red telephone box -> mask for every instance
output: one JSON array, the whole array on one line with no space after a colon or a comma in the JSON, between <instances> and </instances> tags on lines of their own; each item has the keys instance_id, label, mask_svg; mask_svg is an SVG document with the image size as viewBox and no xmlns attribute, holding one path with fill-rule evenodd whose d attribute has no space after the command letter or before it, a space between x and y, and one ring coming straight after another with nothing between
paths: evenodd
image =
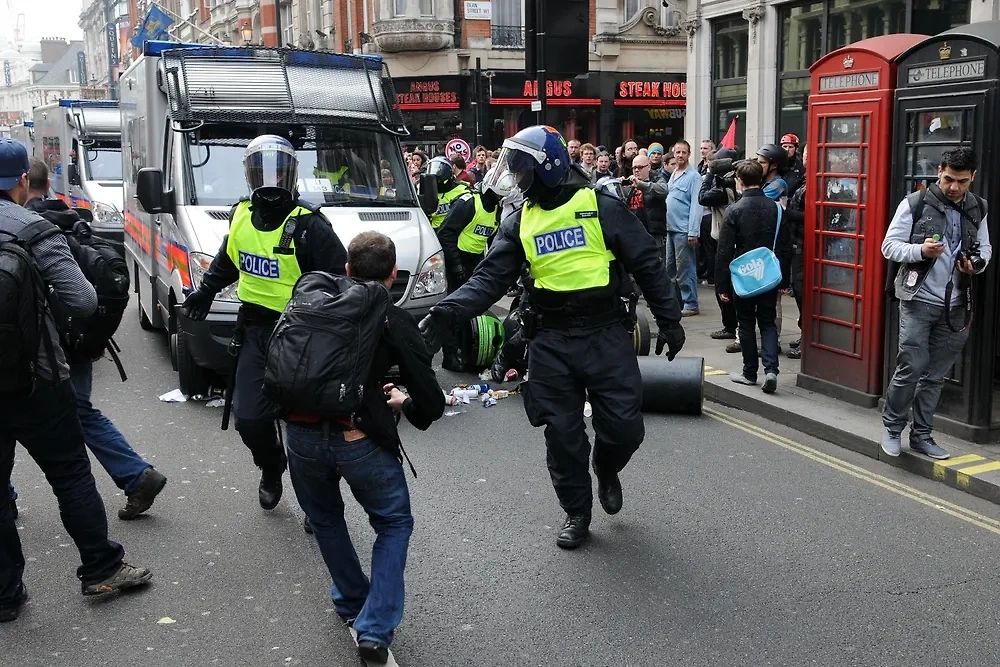
<instances>
[{"instance_id":1,"label":"red telephone box","mask_svg":"<svg viewBox=\"0 0 1000 667\"><path fill-rule=\"evenodd\" d=\"M802 368L797 384L860 405L875 407L881 394L883 375L885 280L886 261L880 249L891 215L890 207L892 160L893 93L896 82L895 58L927 37L900 33L864 40L829 53L811 67L811 92L809 100L806 211L804 238L804 288L802 322Z\"/></svg>"}]
</instances>

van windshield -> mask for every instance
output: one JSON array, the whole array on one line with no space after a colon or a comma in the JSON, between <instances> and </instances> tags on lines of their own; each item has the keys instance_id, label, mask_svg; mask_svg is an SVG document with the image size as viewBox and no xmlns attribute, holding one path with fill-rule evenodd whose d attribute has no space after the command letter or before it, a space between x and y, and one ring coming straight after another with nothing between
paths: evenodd
<instances>
[{"instance_id":1,"label":"van windshield","mask_svg":"<svg viewBox=\"0 0 1000 667\"><path fill-rule=\"evenodd\" d=\"M99 182L115 182L119 183L123 180L122 171L122 156L120 144L112 144L104 145L97 143L86 148L87 165L89 180Z\"/></svg>"},{"instance_id":2,"label":"van windshield","mask_svg":"<svg viewBox=\"0 0 1000 667\"><path fill-rule=\"evenodd\" d=\"M300 198L315 205L395 206L414 207L418 204L396 140L392 135L373 131L325 126L265 126L232 124L220 125L206 124L197 130L186 134L190 203L206 206L230 206L249 193L242 162L245 146L261 134L275 134L288 138L296 149L298 160L298 188Z\"/></svg>"}]
</instances>

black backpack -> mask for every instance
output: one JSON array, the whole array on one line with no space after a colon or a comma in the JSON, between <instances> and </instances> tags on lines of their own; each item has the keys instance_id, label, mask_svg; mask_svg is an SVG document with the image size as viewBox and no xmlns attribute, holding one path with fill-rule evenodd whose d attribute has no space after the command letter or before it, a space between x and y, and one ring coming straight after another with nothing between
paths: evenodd
<instances>
[{"instance_id":1,"label":"black backpack","mask_svg":"<svg viewBox=\"0 0 1000 667\"><path fill-rule=\"evenodd\" d=\"M46 316L48 308L47 287L30 252L30 247L39 241L61 232L56 226L45 220L40 220L27 225L16 234L0 230L0 379L0 394L30 395L34 389L37 376L37 359L40 345L44 343L51 367L55 371L55 357L52 340L48 334Z\"/></svg>"},{"instance_id":2,"label":"black backpack","mask_svg":"<svg viewBox=\"0 0 1000 667\"><path fill-rule=\"evenodd\" d=\"M296 282L291 297L270 338L266 354L263 394L278 406L278 417L294 412L329 419L352 417L364 402L364 384L368 379L376 348L384 330L391 298L384 285L372 282L359 282L347 277L323 272L306 272Z\"/></svg>"},{"instance_id":3,"label":"black backpack","mask_svg":"<svg viewBox=\"0 0 1000 667\"><path fill-rule=\"evenodd\" d=\"M71 251L83 274L95 289L98 300L98 307L95 313L85 318L63 317L59 327L63 346L70 360L90 360L98 358L106 351L110 352L124 381L126 377L116 353L118 349L112 338L119 326L130 299L130 276L127 264L119 254L112 243L94 235L86 222L80 221L65 235Z\"/></svg>"}]
</instances>

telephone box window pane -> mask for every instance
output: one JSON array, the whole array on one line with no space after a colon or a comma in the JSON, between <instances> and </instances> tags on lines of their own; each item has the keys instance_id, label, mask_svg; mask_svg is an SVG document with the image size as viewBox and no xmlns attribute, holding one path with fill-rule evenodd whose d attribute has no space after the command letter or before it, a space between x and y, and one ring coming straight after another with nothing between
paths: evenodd
<instances>
[{"instance_id":1,"label":"telephone box window pane","mask_svg":"<svg viewBox=\"0 0 1000 667\"><path fill-rule=\"evenodd\" d=\"M963 122L965 115L962 110L952 111L939 110L919 113L917 121L917 142L960 142L963 137Z\"/></svg>"},{"instance_id":2,"label":"telephone box window pane","mask_svg":"<svg viewBox=\"0 0 1000 667\"><path fill-rule=\"evenodd\" d=\"M854 278L854 270L849 268L834 266L823 266L821 286L828 289L851 293L855 291Z\"/></svg>"},{"instance_id":3,"label":"telephone box window pane","mask_svg":"<svg viewBox=\"0 0 1000 667\"><path fill-rule=\"evenodd\" d=\"M806 144L807 136L807 113L810 88L810 77L801 77L799 78L788 78L779 81L780 93L780 108L779 124L777 128L778 136L788 133L794 133L799 137L800 145Z\"/></svg>"},{"instance_id":4,"label":"telephone box window pane","mask_svg":"<svg viewBox=\"0 0 1000 667\"><path fill-rule=\"evenodd\" d=\"M950 29L971 23L971 0L914 0L911 32L918 34L935 35Z\"/></svg>"},{"instance_id":5,"label":"telephone box window pane","mask_svg":"<svg viewBox=\"0 0 1000 667\"><path fill-rule=\"evenodd\" d=\"M868 0L833 0L829 9L828 29L830 38L828 52L861 40L881 35L901 33L905 32L906 0L891 0L887 2L872 3Z\"/></svg>"},{"instance_id":6,"label":"telephone box window pane","mask_svg":"<svg viewBox=\"0 0 1000 667\"><path fill-rule=\"evenodd\" d=\"M825 212L824 231L843 233L854 233L856 226L856 217L859 211L855 208L837 207L825 207Z\"/></svg>"},{"instance_id":7,"label":"telephone box window pane","mask_svg":"<svg viewBox=\"0 0 1000 667\"><path fill-rule=\"evenodd\" d=\"M859 173L858 167L859 163L858 154L859 148L847 147L849 148L827 148L826 171L830 173L847 173L854 174Z\"/></svg>"},{"instance_id":8,"label":"telephone box window pane","mask_svg":"<svg viewBox=\"0 0 1000 667\"><path fill-rule=\"evenodd\" d=\"M823 2L814 2L801 6L780 8L782 42L780 70L787 72L808 70L811 65L823 55L822 32Z\"/></svg>"},{"instance_id":9,"label":"telephone box window pane","mask_svg":"<svg viewBox=\"0 0 1000 667\"><path fill-rule=\"evenodd\" d=\"M825 237L823 242L824 244L824 259L853 265L857 264L856 250L854 238L831 237ZM853 289L853 284L848 289Z\"/></svg>"},{"instance_id":10,"label":"telephone box window pane","mask_svg":"<svg viewBox=\"0 0 1000 667\"><path fill-rule=\"evenodd\" d=\"M840 320L847 323L853 323L855 318L855 299L851 297L840 296L835 294L823 293L821 298L822 304L822 309L821 313L824 317L832 319Z\"/></svg>"},{"instance_id":11,"label":"telephone box window pane","mask_svg":"<svg viewBox=\"0 0 1000 667\"><path fill-rule=\"evenodd\" d=\"M839 117L837 118L828 118L827 123L827 134L826 141L829 143L861 143L861 117Z\"/></svg>"},{"instance_id":12,"label":"telephone box window pane","mask_svg":"<svg viewBox=\"0 0 1000 667\"><path fill-rule=\"evenodd\" d=\"M863 322L864 309L862 300L855 300L855 316L854 323L860 326Z\"/></svg>"},{"instance_id":13,"label":"telephone box window pane","mask_svg":"<svg viewBox=\"0 0 1000 667\"><path fill-rule=\"evenodd\" d=\"M819 343L832 348L842 350L846 352L853 353L854 347L854 331L853 327L847 327L824 321L819 322L818 332Z\"/></svg>"},{"instance_id":14,"label":"telephone box window pane","mask_svg":"<svg viewBox=\"0 0 1000 667\"><path fill-rule=\"evenodd\" d=\"M825 178L826 183L824 190L825 194L824 201L833 202L857 203L858 199L858 178Z\"/></svg>"},{"instance_id":15,"label":"telephone box window pane","mask_svg":"<svg viewBox=\"0 0 1000 667\"><path fill-rule=\"evenodd\" d=\"M865 223L864 225L866 209L860 209L857 211L858 217L857 233L860 235L864 235L865 231Z\"/></svg>"},{"instance_id":16,"label":"telephone box window pane","mask_svg":"<svg viewBox=\"0 0 1000 667\"><path fill-rule=\"evenodd\" d=\"M860 182L860 190L859 195L860 193L859 204L866 204L866 190L867 178L862 178Z\"/></svg>"},{"instance_id":17,"label":"telephone box window pane","mask_svg":"<svg viewBox=\"0 0 1000 667\"><path fill-rule=\"evenodd\" d=\"M863 271L859 269L856 273L857 280L855 292L860 297L863 293Z\"/></svg>"}]
</instances>

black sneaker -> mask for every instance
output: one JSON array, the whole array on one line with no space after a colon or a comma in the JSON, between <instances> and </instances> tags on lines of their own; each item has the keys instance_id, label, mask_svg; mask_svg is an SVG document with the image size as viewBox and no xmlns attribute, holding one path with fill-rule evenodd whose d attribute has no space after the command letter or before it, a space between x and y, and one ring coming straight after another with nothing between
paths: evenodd
<instances>
[{"instance_id":1,"label":"black sneaker","mask_svg":"<svg viewBox=\"0 0 1000 667\"><path fill-rule=\"evenodd\" d=\"M152 467L148 467L141 476L139 483L135 492L127 497L126 506L118 511L119 520L133 520L151 507L155 499L167 484L167 478Z\"/></svg>"},{"instance_id":2,"label":"black sneaker","mask_svg":"<svg viewBox=\"0 0 1000 667\"><path fill-rule=\"evenodd\" d=\"M737 336L736 332L725 329L721 329L711 333L710 336L712 339L719 340L735 340Z\"/></svg>"},{"instance_id":3,"label":"black sneaker","mask_svg":"<svg viewBox=\"0 0 1000 667\"><path fill-rule=\"evenodd\" d=\"M790 343L789 346L794 349L796 349L800 348L801 342L800 338Z\"/></svg>"},{"instance_id":4,"label":"black sneaker","mask_svg":"<svg viewBox=\"0 0 1000 667\"><path fill-rule=\"evenodd\" d=\"M598 484L598 495L599 501L602 507L607 514L612 515L616 514L621 510L623 503L623 491L619 476L617 474L609 475L603 475L595 463L594 470Z\"/></svg>"},{"instance_id":5,"label":"black sneaker","mask_svg":"<svg viewBox=\"0 0 1000 667\"><path fill-rule=\"evenodd\" d=\"M589 525L592 517L586 515L568 515L557 538L557 546L564 549L574 549L580 546L587 536L589 532Z\"/></svg>"},{"instance_id":6,"label":"black sneaker","mask_svg":"<svg viewBox=\"0 0 1000 667\"><path fill-rule=\"evenodd\" d=\"M124 590L145 585L151 581L152 573L147 568L138 568L123 562L118 570L105 580L94 584L82 586L82 594L86 596L92 596Z\"/></svg>"},{"instance_id":7,"label":"black sneaker","mask_svg":"<svg viewBox=\"0 0 1000 667\"><path fill-rule=\"evenodd\" d=\"M362 640L358 642L358 652L360 657L367 662L378 664L385 664L388 660L388 648L370 640Z\"/></svg>"},{"instance_id":8,"label":"black sneaker","mask_svg":"<svg viewBox=\"0 0 1000 667\"><path fill-rule=\"evenodd\" d=\"M26 586L22 583L18 594L12 602L0 606L0 623L11 622L17 619L23 606L28 599L28 592Z\"/></svg>"}]
</instances>

